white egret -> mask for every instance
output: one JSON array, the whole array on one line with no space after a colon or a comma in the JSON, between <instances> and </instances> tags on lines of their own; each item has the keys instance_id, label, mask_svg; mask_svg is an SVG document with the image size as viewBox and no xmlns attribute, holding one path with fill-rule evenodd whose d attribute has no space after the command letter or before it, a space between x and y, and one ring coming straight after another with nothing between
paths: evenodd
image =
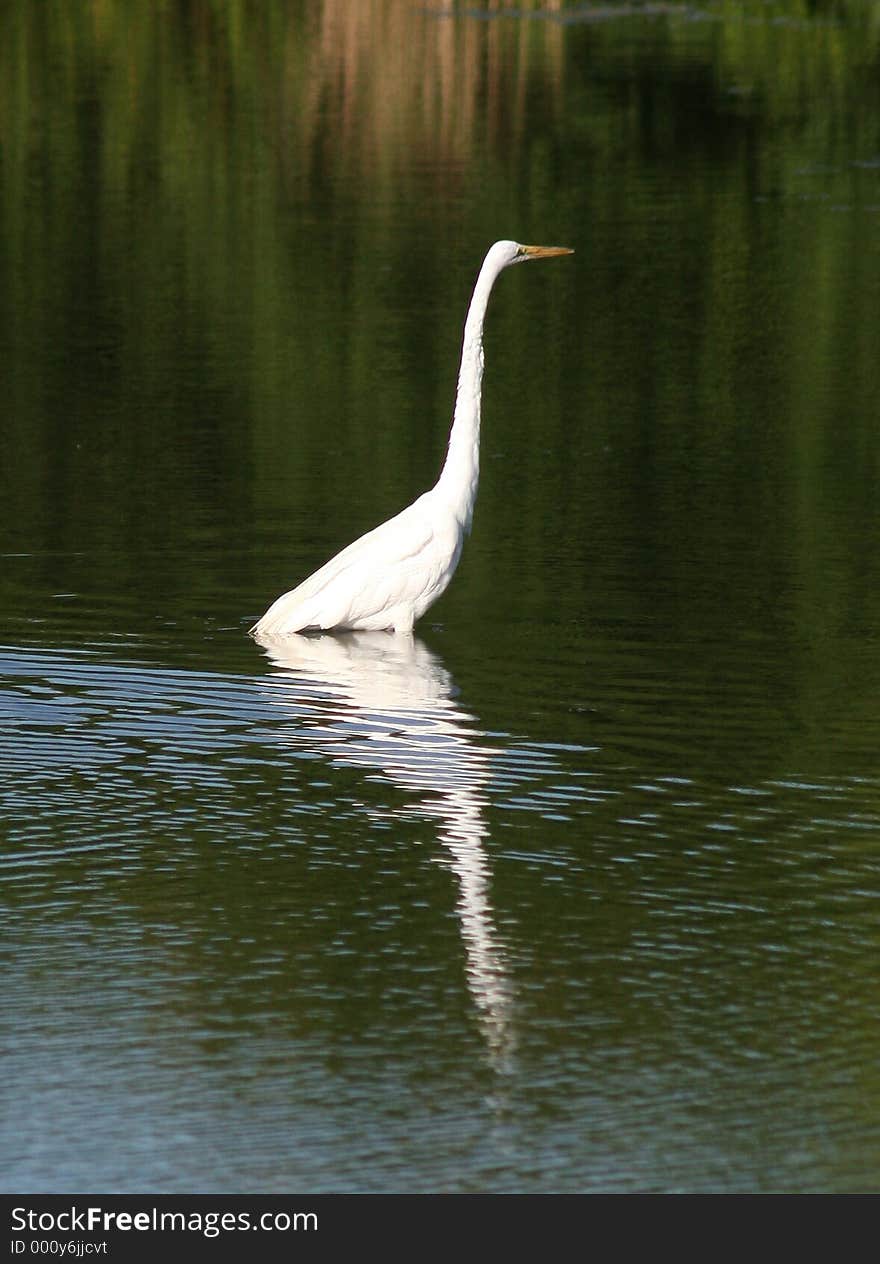
<instances>
[{"instance_id":1,"label":"white egret","mask_svg":"<svg viewBox=\"0 0 880 1264\"><path fill-rule=\"evenodd\" d=\"M271 639L311 630L388 630L410 633L415 623L447 588L460 558L465 535L470 529L479 478L479 451L483 362L482 334L489 295L499 274L508 266L525 261L574 253L569 248L533 246L502 240L490 247L479 273L465 322L454 413L445 462L436 484L404 510L350 544L291 591L280 596L249 631L258 639Z\"/></svg>"}]
</instances>

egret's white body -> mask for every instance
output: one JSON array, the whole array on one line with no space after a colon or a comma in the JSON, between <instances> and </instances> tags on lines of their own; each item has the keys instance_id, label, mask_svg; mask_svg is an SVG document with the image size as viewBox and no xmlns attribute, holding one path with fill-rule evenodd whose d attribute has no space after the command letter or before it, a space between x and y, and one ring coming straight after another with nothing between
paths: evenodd
<instances>
[{"instance_id":1,"label":"egret's white body","mask_svg":"<svg viewBox=\"0 0 880 1264\"><path fill-rule=\"evenodd\" d=\"M470 530L479 477L480 414L483 367L482 335L488 300L495 281L503 269L520 261L572 253L568 248L526 246L510 241L497 241L488 251L477 280L465 323L454 414L445 462L437 483L401 512L349 545L295 588L279 597L250 631L257 639L281 637L304 631L340 629L408 631L446 589L458 564L465 536Z\"/></svg>"}]
</instances>

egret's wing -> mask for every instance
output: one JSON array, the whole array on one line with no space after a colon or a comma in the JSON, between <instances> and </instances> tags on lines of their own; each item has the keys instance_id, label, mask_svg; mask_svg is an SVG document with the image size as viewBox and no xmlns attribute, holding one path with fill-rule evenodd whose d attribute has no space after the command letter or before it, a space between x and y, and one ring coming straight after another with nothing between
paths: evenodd
<instances>
[{"instance_id":1,"label":"egret's wing","mask_svg":"<svg viewBox=\"0 0 880 1264\"><path fill-rule=\"evenodd\" d=\"M297 587L276 600L253 630L269 635L281 635L312 627L329 628L347 626L414 597L433 573L432 546L435 537L431 517L417 500L401 513L361 537L332 558Z\"/></svg>"},{"instance_id":2,"label":"egret's wing","mask_svg":"<svg viewBox=\"0 0 880 1264\"><path fill-rule=\"evenodd\" d=\"M303 614L311 607L308 626L328 628L355 625L365 619L410 599L419 588L425 558L430 555L434 534L429 520L413 506L367 534L346 549L300 587L308 590L304 595Z\"/></svg>"}]
</instances>

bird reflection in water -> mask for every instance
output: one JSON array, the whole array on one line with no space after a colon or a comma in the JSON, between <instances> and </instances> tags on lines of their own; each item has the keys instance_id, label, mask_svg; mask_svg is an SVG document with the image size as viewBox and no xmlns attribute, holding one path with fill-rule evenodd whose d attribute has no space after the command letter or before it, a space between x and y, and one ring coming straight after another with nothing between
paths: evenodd
<instances>
[{"instance_id":1,"label":"bird reflection in water","mask_svg":"<svg viewBox=\"0 0 880 1264\"><path fill-rule=\"evenodd\" d=\"M468 985L491 1064L498 1071L509 1071L514 1047L511 985L493 915L489 886L491 870L483 843L488 831L485 814L492 750L476 740L481 736L472 719L455 703L453 680L437 655L412 635L377 632L353 632L333 635L257 638L278 671L265 679L273 691L273 701L289 707L297 722L308 716L308 725L296 727L295 742L313 748L317 743L333 761L381 771L391 782L416 795L418 813L438 820L438 836L459 885L457 912L466 956Z\"/></svg>"}]
</instances>

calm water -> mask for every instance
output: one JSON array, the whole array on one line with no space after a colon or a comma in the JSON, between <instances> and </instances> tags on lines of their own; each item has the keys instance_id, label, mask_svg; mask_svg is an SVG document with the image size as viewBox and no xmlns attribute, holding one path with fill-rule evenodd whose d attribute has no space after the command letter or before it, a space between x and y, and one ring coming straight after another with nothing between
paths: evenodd
<instances>
[{"instance_id":1,"label":"calm water","mask_svg":"<svg viewBox=\"0 0 880 1264\"><path fill-rule=\"evenodd\" d=\"M394 0L302 2L258 7L87 5L6 5L0 23L0 364L0 739L3 1110L0 1114L0 1186L6 1190L221 1191L876 1190L880 1185L880 560L880 25L874 5L796 3L434 10ZM300 639L267 654L244 631L275 595L431 483L444 449L465 306L484 249L499 236L575 246L575 256L503 276L489 314L482 481L473 534L452 587L410 638L378 634Z\"/></svg>"}]
</instances>

